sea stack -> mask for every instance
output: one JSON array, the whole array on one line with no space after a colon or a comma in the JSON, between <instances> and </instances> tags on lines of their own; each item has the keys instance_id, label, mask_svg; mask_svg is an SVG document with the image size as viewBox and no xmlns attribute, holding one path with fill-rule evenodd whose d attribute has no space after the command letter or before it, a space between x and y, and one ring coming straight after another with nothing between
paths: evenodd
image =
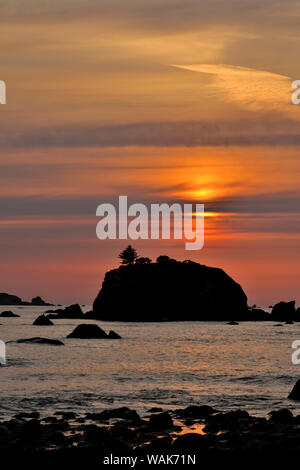
<instances>
[{"instance_id":1,"label":"sea stack","mask_svg":"<svg viewBox=\"0 0 300 470\"><path fill-rule=\"evenodd\" d=\"M246 320L249 315L247 304L247 298L241 286L221 269L210 267L193 262L178 262L174 260L168 260L164 262L126 265L107 272L101 289L93 305L94 317L102 320L119 321L158 321L167 320L171 321L180 320L213 320L217 321L236 320Z\"/></svg>"}]
</instances>

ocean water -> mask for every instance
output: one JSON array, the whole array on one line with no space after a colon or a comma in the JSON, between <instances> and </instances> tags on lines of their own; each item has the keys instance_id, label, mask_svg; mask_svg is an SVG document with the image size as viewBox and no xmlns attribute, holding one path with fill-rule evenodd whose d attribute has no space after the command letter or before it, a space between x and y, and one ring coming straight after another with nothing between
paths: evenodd
<instances>
[{"instance_id":1,"label":"ocean water","mask_svg":"<svg viewBox=\"0 0 300 470\"><path fill-rule=\"evenodd\" d=\"M87 412L128 405L144 415L151 406L160 406L168 410L195 404L208 404L222 411L239 408L245 409L258 416L263 416L273 409L288 407L296 413L300 412L300 405L287 399L287 395L300 375L300 365L293 365L291 359L293 341L300 338L300 324L277 326L273 322L267 323L246 322L234 327L218 322L127 323L86 321L96 323L107 331L113 329L122 336L123 340L91 340L65 339L81 320L56 320L54 326L47 327L33 326L32 322L41 313L45 311L45 307L1 307L0 311L8 309L20 314L21 318L0 318L0 340L6 341L37 336L60 339L66 344L59 346L8 343L6 347L7 365L0 368L0 417L11 416L21 411L38 410L43 415L50 415L59 410L72 410L83 415ZM89 306L82 310L90 310Z\"/></svg>"}]
</instances>

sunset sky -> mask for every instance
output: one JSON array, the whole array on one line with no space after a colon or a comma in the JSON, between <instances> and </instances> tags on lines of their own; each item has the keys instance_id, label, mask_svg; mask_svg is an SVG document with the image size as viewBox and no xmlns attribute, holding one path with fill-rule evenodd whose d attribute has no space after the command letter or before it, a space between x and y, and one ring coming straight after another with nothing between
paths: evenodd
<instances>
[{"instance_id":1,"label":"sunset sky","mask_svg":"<svg viewBox=\"0 0 300 470\"><path fill-rule=\"evenodd\" d=\"M292 81L300 78L299 45L300 3L296 0L151 0L38 0L5 0L0 3L1 29L0 79L7 83L7 105L0 105L0 190L1 260L0 291L18 295L27 300L39 294L47 300L62 303L91 303L98 291L106 270L118 265L117 255L126 245L126 241L101 241L96 238L96 207L103 202L116 202L118 195L128 195L129 202L182 202L204 203L206 209L205 248L200 251L186 251L181 240L132 242L141 255L154 259L161 253L183 260L189 258L204 264L221 267L243 286L251 304L268 305L281 300L300 300L299 280L300 276L300 106L291 105Z\"/></svg>"}]
</instances>

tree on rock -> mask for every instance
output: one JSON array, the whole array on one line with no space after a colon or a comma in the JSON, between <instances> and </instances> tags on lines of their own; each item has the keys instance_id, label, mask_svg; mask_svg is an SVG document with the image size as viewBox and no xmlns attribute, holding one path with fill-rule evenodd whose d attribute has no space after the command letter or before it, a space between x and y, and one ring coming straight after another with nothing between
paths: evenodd
<instances>
[{"instance_id":1,"label":"tree on rock","mask_svg":"<svg viewBox=\"0 0 300 470\"><path fill-rule=\"evenodd\" d=\"M125 265L132 265L138 257L138 255L135 249L130 245L117 256L122 260L122 264Z\"/></svg>"}]
</instances>

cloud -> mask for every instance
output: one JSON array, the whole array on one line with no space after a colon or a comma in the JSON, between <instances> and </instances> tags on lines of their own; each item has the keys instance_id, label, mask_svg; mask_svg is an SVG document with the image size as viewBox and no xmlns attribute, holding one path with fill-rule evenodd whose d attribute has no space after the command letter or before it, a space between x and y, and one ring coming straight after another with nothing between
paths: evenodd
<instances>
[{"instance_id":1,"label":"cloud","mask_svg":"<svg viewBox=\"0 0 300 470\"><path fill-rule=\"evenodd\" d=\"M0 128L0 135L2 148L22 148L27 149L65 147L65 148L80 147L125 147L130 146L153 147L159 146L163 147L184 146L188 147L205 146L255 146L259 145L274 146L300 146L299 123L291 119L282 119L266 112L263 117L256 116L250 119L231 120L227 121L222 120L179 122L153 122L112 125L82 125L78 124L44 128L14 132L13 129Z\"/></svg>"},{"instance_id":2,"label":"cloud","mask_svg":"<svg viewBox=\"0 0 300 470\"><path fill-rule=\"evenodd\" d=\"M221 64L193 64L191 65L173 65L174 67L204 74L208 74L213 76L213 81L206 86L212 89L216 97L221 98L225 101L236 103L245 109L252 111L269 111L274 110L287 112L291 110L291 79L286 76L269 72L267 71L237 66Z\"/></svg>"}]
</instances>

